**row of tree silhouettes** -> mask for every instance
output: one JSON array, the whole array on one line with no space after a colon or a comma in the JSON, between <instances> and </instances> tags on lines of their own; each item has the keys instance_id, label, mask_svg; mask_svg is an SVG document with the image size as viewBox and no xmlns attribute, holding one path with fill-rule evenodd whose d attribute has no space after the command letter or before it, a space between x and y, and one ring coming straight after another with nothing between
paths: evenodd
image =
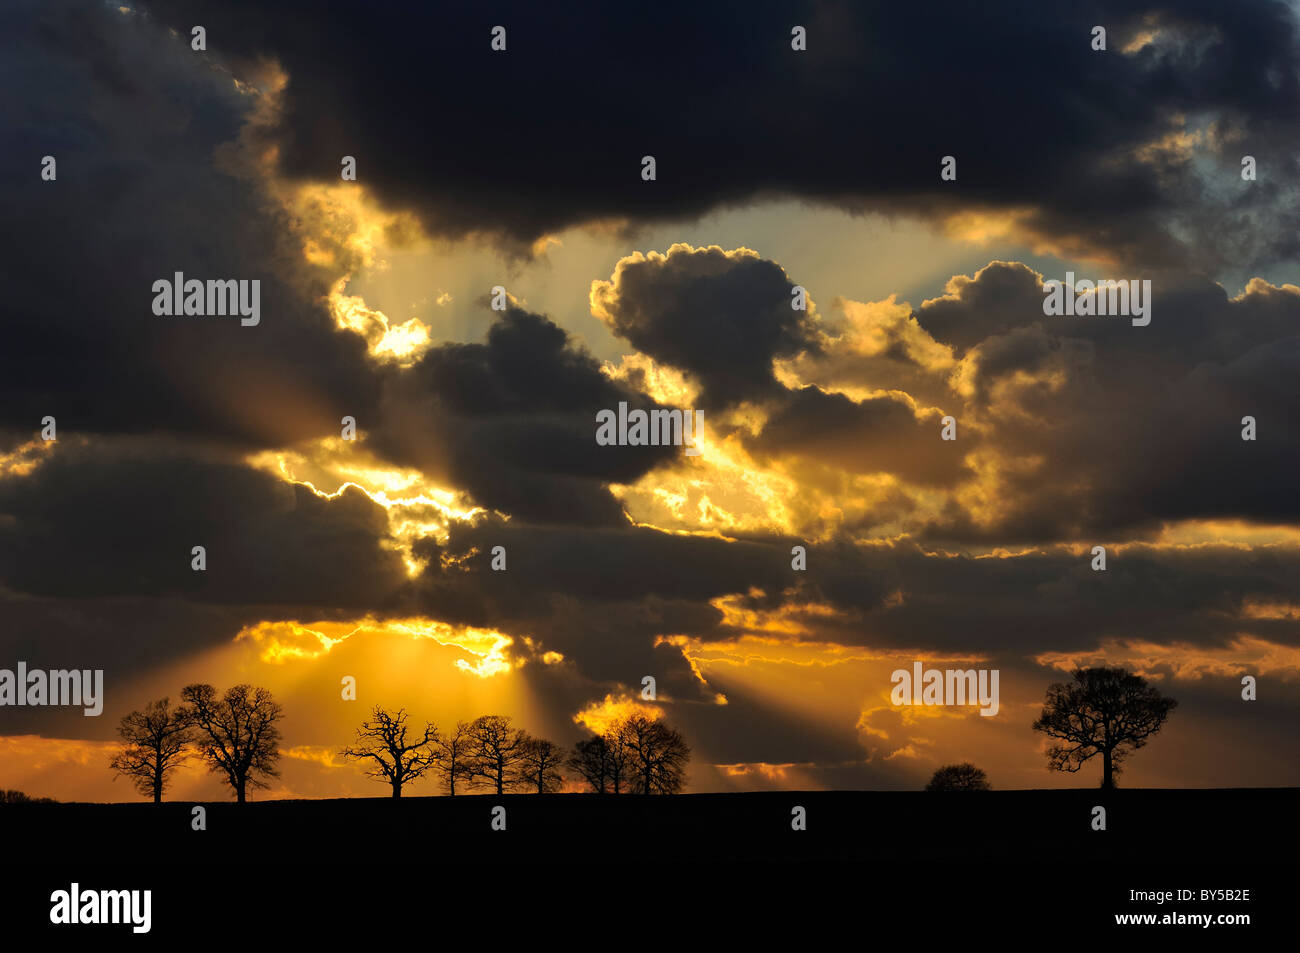
<instances>
[{"instance_id":1,"label":"row of tree silhouettes","mask_svg":"<svg viewBox=\"0 0 1300 953\"><path fill-rule=\"evenodd\" d=\"M567 748L514 727L508 717L488 714L444 732L431 723L413 727L404 708L392 713L376 705L341 756L364 765L366 775L388 784L397 799L407 784L435 774L448 796L466 790L556 792L565 784L566 772L597 793L675 794L681 791L691 751L680 733L661 720L637 712L612 723L605 731ZM266 787L266 778L278 776L281 708L267 689L240 684L220 695L212 685L194 684L182 689L180 706L171 707L166 697L123 717L119 729L124 745L110 763L118 775L130 778L140 793L160 802L175 768L195 753L231 787L238 802L245 802L247 787ZM1075 669L1072 682L1051 684L1041 715L1031 726L1056 741L1047 752L1051 769L1074 773L1095 756L1103 759L1102 789L1112 789L1126 757L1160 730L1177 703L1141 678L1120 668ZM985 772L965 763L941 767L926 788L930 790L988 790Z\"/></svg>"},{"instance_id":2,"label":"row of tree silhouettes","mask_svg":"<svg viewBox=\"0 0 1300 953\"><path fill-rule=\"evenodd\" d=\"M436 774L448 796L469 790L552 793L561 789L570 773L596 793L676 794L683 788L690 749L680 733L660 719L637 712L615 721L603 732L567 748L514 727L509 717L489 714L440 732L434 724L412 725L405 710L389 711L377 705L357 732L355 741L339 752L343 758L363 764L365 775L388 784L395 799L409 783ZM267 787L266 779L278 776L283 709L267 689L240 684L220 695L212 685L196 684L184 687L178 707L165 697L123 717L118 730L124 744L110 762L117 775L129 778L140 794L160 802L176 768L195 754L230 786L238 802L245 802L248 787Z\"/></svg>"},{"instance_id":3,"label":"row of tree silhouettes","mask_svg":"<svg viewBox=\"0 0 1300 953\"><path fill-rule=\"evenodd\" d=\"M602 733L578 743L572 750L512 727L509 717L488 714L441 733L431 722L409 732L405 710L391 713L375 705L370 719L358 729L355 743L340 752L346 758L366 764L366 775L389 784L393 797L400 797L405 784L436 771L446 794L455 796L458 786L491 790L499 795L511 789L550 794L564 786L567 771L576 775L595 793L675 794L682 789L690 750L680 733L659 719L636 712L614 722Z\"/></svg>"}]
</instances>

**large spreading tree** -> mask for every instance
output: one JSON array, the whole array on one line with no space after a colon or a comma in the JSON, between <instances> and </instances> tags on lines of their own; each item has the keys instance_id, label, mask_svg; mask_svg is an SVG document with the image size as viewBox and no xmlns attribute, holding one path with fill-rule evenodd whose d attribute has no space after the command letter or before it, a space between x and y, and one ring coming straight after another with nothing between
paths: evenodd
<instances>
[{"instance_id":1,"label":"large spreading tree","mask_svg":"<svg viewBox=\"0 0 1300 953\"><path fill-rule=\"evenodd\" d=\"M525 740L522 751L518 776L521 786L536 793L552 793L560 790L564 782L563 770L567 761L567 753L560 745L548 740L529 736Z\"/></svg>"},{"instance_id":2,"label":"large spreading tree","mask_svg":"<svg viewBox=\"0 0 1300 953\"><path fill-rule=\"evenodd\" d=\"M1102 789L1111 790L1126 758L1133 750L1143 747L1162 727L1177 703L1141 678L1118 667L1096 667L1074 670L1072 682L1050 684L1041 714L1032 727L1059 741L1048 750L1050 769L1076 773L1089 760L1099 754L1103 760Z\"/></svg>"},{"instance_id":3,"label":"large spreading tree","mask_svg":"<svg viewBox=\"0 0 1300 953\"><path fill-rule=\"evenodd\" d=\"M597 793L675 794L681 791L685 783L685 770L690 757L690 750L681 734L658 718L638 712L614 721L602 733L578 743L568 759L568 765Z\"/></svg>"},{"instance_id":4,"label":"large spreading tree","mask_svg":"<svg viewBox=\"0 0 1300 953\"><path fill-rule=\"evenodd\" d=\"M685 769L690 757L690 749L681 734L661 720L639 713L634 713L621 721L615 732L618 742L628 752L630 762L628 772L633 791L643 794L675 794L681 791L685 782Z\"/></svg>"},{"instance_id":5,"label":"large spreading tree","mask_svg":"<svg viewBox=\"0 0 1300 953\"><path fill-rule=\"evenodd\" d=\"M469 748L465 764L465 772L471 783L484 785L500 794L521 784L520 770L528 740L527 733L512 727L511 719L505 716L487 715L475 719L469 726Z\"/></svg>"},{"instance_id":6,"label":"large spreading tree","mask_svg":"<svg viewBox=\"0 0 1300 953\"><path fill-rule=\"evenodd\" d=\"M213 685L192 683L181 691L183 717L196 731L196 743L200 754L212 772L221 775L232 788L239 803L245 802L247 786L266 787L263 777L278 776L279 743L281 739L278 724L282 717L282 709L267 689L244 684L236 685L219 697Z\"/></svg>"},{"instance_id":7,"label":"large spreading tree","mask_svg":"<svg viewBox=\"0 0 1300 953\"><path fill-rule=\"evenodd\" d=\"M195 734L182 709L171 709L167 697L150 703L143 711L133 711L122 718L118 730L124 746L113 756L110 765L118 776L127 776L141 795L152 798L155 803L159 803L176 767L188 757Z\"/></svg>"},{"instance_id":8,"label":"large spreading tree","mask_svg":"<svg viewBox=\"0 0 1300 953\"><path fill-rule=\"evenodd\" d=\"M403 708L392 714L377 705L372 709L372 718L358 729L356 742L340 751L343 758L367 762L367 776L384 781L391 786L392 797L400 798L405 785L422 777L441 759L437 748L437 730L430 722L421 730L408 734L407 714Z\"/></svg>"}]
</instances>

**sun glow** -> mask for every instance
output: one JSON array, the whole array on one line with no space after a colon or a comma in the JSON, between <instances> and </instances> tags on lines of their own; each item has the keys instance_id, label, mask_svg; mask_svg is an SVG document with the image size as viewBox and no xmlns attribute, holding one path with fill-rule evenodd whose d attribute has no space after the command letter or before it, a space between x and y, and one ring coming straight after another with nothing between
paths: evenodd
<instances>
[{"instance_id":1,"label":"sun glow","mask_svg":"<svg viewBox=\"0 0 1300 953\"><path fill-rule=\"evenodd\" d=\"M54 441L46 441L39 439L34 439L16 447L8 453L0 453L0 479L8 477L24 477L29 475L43 463L53 451Z\"/></svg>"},{"instance_id":2,"label":"sun glow","mask_svg":"<svg viewBox=\"0 0 1300 953\"><path fill-rule=\"evenodd\" d=\"M292 661L317 659L328 654L345 641L360 635L400 635L415 639L430 639L440 645L457 648L470 657L455 660L456 668L482 679L504 673L524 663L526 659L513 660L506 652L514 643L514 639L498 630L454 625L421 617L383 620L368 616L358 621L301 623L297 621L264 621L241 629L235 638L236 642L250 642L259 649L261 661L270 664L281 664Z\"/></svg>"},{"instance_id":3,"label":"sun glow","mask_svg":"<svg viewBox=\"0 0 1300 953\"><path fill-rule=\"evenodd\" d=\"M262 451L246 458L249 465L278 476L288 482L303 486L323 498L334 499L349 488L355 488L386 509L392 545L401 553L409 575L415 578L426 564L414 555L414 546L421 538L432 537L442 544L449 538L449 526L454 521L475 522L488 514L486 509L473 505L463 493L430 483L419 470L388 466L367 453L363 446L337 438L327 438L294 450Z\"/></svg>"},{"instance_id":4,"label":"sun glow","mask_svg":"<svg viewBox=\"0 0 1300 953\"><path fill-rule=\"evenodd\" d=\"M279 175L279 151L270 132L281 117L282 96L289 77L277 64L263 64L255 81L243 85L240 90L257 102L237 140L218 149L217 164L225 171L256 183L284 212L296 250L306 264L331 273L329 291L323 298L337 327L362 335L374 360L408 366L418 360L434 343L427 326L415 316L398 324L382 311L368 307L362 297L345 293L349 282L364 272L384 272L389 266L385 256L390 250L409 248L428 241L417 216L409 211L384 209L359 181L307 182Z\"/></svg>"}]
</instances>

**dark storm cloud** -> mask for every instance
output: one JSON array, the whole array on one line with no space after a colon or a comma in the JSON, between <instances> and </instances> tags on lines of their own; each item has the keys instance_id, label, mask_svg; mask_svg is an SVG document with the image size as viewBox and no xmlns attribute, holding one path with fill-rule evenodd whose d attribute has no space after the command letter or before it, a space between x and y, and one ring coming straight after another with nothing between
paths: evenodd
<instances>
[{"instance_id":1,"label":"dark storm cloud","mask_svg":"<svg viewBox=\"0 0 1300 953\"><path fill-rule=\"evenodd\" d=\"M1292 472L1287 428L1300 295L1258 284L1235 301L1210 282L1173 276L1157 285L1152 325L1136 329L1124 318L1047 318L1039 279L1023 265L995 264L915 313L920 325L966 360L971 394L961 422L975 432L957 447L938 440L938 429L895 398L858 401L813 387L769 389L770 416L750 449L779 457L806 456L854 471L882 471L943 484L965 477L954 461L974 445L1018 459L1038 454L1044 465L1020 475L1011 469L998 493L999 517L981 525L955 503L929 535L950 542L1076 539L1082 534L1123 533L1166 519L1215 516L1294 519L1282 474ZM1093 573L1089 555L1052 548L1010 559L942 555L911 544L864 548L840 541L812 545L808 574L790 571L790 539L772 536L727 541L611 524L599 529L544 527L493 518L476 526L456 524L445 547L426 539L417 550L429 563L414 589L414 611L536 638L597 684L634 685L639 672L654 670L677 696L702 702L707 695L674 646L652 644L659 635L684 634L709 641L737 637L713 602L724 596L757 613L824 604L837 612L809 618L811 638L882 648L908 647L1014 656L1095 649L1107 639L1179 642L1212 649L1241 633L1293 645L1298 634L1293 620L1242 618L1247 602L1287 601L1300 585L1300 564L1293 550L1216 547L1188 550L1137 547L1112 556L1108 573ZM553 401L518 394L486 369L510 363L494 351L533 354L541 378L573 352L542 318L515 311L504 317L485 345L439 349L426 357L429 372L407 378L442 395L445 412L496 415L535 401L540 413L575 406L569 391L552 382ZM691 277L664 271L643 296L638 328L655 329ZM1236 418L1223 408L1241 403L1268 407L1278 431L1267 440L1242 443ZM484 402L456 403L460 384L471 372ZM491 573L488 554L494 545L506 546L510 570ZM579 360L595 391L612 386ZM701 357L692 369L703 380L711 373ZM1221 422L1221 440L1206 432ZM1150 447L1173 448L1166 459Z\"/></svg>"},{"instance_id":2,"label":"dark storm cloud","mask_svg":"<svg viewBox=\"0 0 1300 953\"><path fill-rule=\"evenodd\" d=\"M773 360L816 348L805 312L791 307L794 284L777 263L750 254L724 251L717 247L694 249L675 245L666 255L620 261L612 281L599 283L593 291L593 311L617 334L641 352L688 373L701 385L700 403L703 408L718 409L749 400L763 400L783 390L773 374Z\"/></svg>"},{"instance_id":3,"label":"dark storm cloud","mask_svg":"<svg viewBox=\"0 0 1300 953\"><path fill-rule=\"evenodd\" d=\"M1017 262L994 261L985 266L974 278L963 275L951 279L944 295L926 301L917 313L918 320L935 339L964 351L988 337L1023 326L1042 313L1043 294L1040 279L1030 268Z\"/></svg>"},{"instance_id":4,"label":"dark storm cloud","mask_svg":"<svg viewBox=\"0 0 1300 953\"><path fill-rule=\"evenodd\" d=\"M686 374L701 388L697 404L712 411L728 409L748 400L762 404L771 411L760 433L742 438L750 451L762 457L804 457L852 472L894 472L919 482L950 483L962 469L961 457L949 442L938 441L940 413L917 414L903 398L887 397L859 401L811 386L791 390L776 379L774 361L798 357L821 357L822 347L808 313L791 308L793 282L777 263L746 252L675 246L667 254L621 260L611 281L593 285L593 312L639 351Z\"/></svg>"},{"instance_id":5,"label":"dark storm cloud","mask_svg":"<svg viewBox=\"0 0 1300 953\"><path fill-rule=\"evenodd\" d=\"M431 231L455 236L484 231L521 244L564 227L602 219L665 220L780 193L843 206L941 216L957 207L1019 210L1028 232L1129 259L1170 263L1225 249L1237 259L1283 259L1297 248L1287 198L1297 167L1293 117L1300 108L1295 23L1286 5L1260 0L1223 6L1201 0L1151 3L1096 2L1058 6L1023 0L988 8L970 3L634 4L594 11L516 3L480 8L378 3L366 7L190 0L149 5L155 16L186 33L195 22L208 27L210 55L235 65L260 57L279 60L289 75L281 124L272 134L287 174L321 180L337 179L340 155L357 156L362 180L393 208L416 207ZM1211 176L1164 154L1138 154L1186 115L1220 123L1203 148L1221 167ZM1239 189L1240 155L1252 150L1267 158L1268 171L1252 189ZM958 157L958 182L939 181L940 157ZM1154 24L1157 40L1130 55L1121 49ZM489 30L498 23L508 29L508 51L492 52ZM1094 24L1108 27L1108 51L1089 48ZM658 181L641 181L641 157L657 157ZM808 50L790 50L793 25L808 28Z\"/></svg>"},{"instance_id":6,"label":"dark storm cloud","mask_svg":"<svg viewBox=\"0 0 1300 953\"><path fill-rule=\"evenodd\" d=\"M234 462L137 439L109 443L59 444L48 460L27 476L0 480L0 577L10 589L44 597L171 597L202 603L280 606L329 606L359 610L386 603L406 578L400 556L380 544L387 539L387 519L383 508L352 487L331 499ZM205 546L208 570L201 572L191 569L191 549Z\"/></svg>"},{"instance_id":7,"label":"dark storm cloud","mask_svg":"<svg viewBox=\"0 0 1300 953\"><path fill-rule=\"evenodd\" d=\"M1136 328L1126 316L1046 316L1042 278L1022 263L994 261L971 277L956 276L944 295L925 301L912 315L950 357L929 368L908 364L920 390L958 419L958 441L940 441L940 410L914 407L902 394L857 399L812 385L789 389L775 379L774 360L798 356L792 366L817 381L821 369L850 361L844 340L816 333L787 300L791 281L775 263L743 254L677 249L668 255L622 262L613 279L593 286L593 307L629 344L698 381L704 407L728 407L745 398L761 402L768 414L759 432L739 434L747 449L768 464L802 460L854 474L889 473L906 481L953 491L983 477L972 468L972 454L993 453L997 482L980 490L997 511L976 514L954 496L924 535L949 542L1035 542L1152 532L1164 521L1216 517L1288 523L1300 515L1288 478L1300 465L1300 450L1290 421L1300 416L1300 403L1291 384L1300 369L1300 293L1256 281L1236 299L1205 278L1170 272L1152 273L1151 325ZM1241 441L1241 417L1249 415L1261 422L1256 441ZM886 385L864 368L858 388ZM877 512L881 525L899 515L893 507ZM729 425L715 417L712 425L724 433Z\"/></svg>"},{"instance_id":8,"label":"dark storm cloud","mask_svg":"<svg viewBox=\"0 0 1300 953\"><path fill-rule=\"evenodd\" d=\"M764 456L803 457L853 473L891 472L913 482L949 484L964 474L963 453L956 450L952 442L938 439L941 431L940 414L934 413L919 418L908 403L891 397L855 401L840 393L829 393L811 385L792 392L767 421L759 435L748 442L750 450Z\"/></svg>"},{"instance_id":9,"label":"dark storm cloud","mask_svg":"<svg viewBox=\"0 0 1300 953\"><path fill-rule=\"evenodd\" d=\"M156 438L118 438L84 442L65 440L29 475L0 478L0 648L10 664L21 659L33 667L103 669L107 685L120 686L146 672L228 643L242 628L269 619L353 619L391 603L406 584L404 564L390 546L384 510L355 488L328 499L210 451ZM6 714L3 733L38 731L109 732L109 719L87 726L69 713L40 709ZM192 547L205 546L207 570L192 569Z\"/></svg>"},{"instance_id":10,"label":"dark storm cloud","mask_svg":"<svg viewBox=\"0 0 1300 953\"><path fill-rule=\"evenodd\" d=\"M688 634L708 640L733 638L746 630L730 628L710 601L734 593L736 605L756 612L819 604L837 609L835 618L817 618L811 638L884 648L916 646L932 649L1032 653L1095 648L1106 637L1216 645L1241 632L1292 645L1300 635L1295 619L1240 618L1245 604L1283 602L1300 589L1300 555L1288 548L1245 550L1226 545L1189 549L1137 546L1111 553L1105 574L1091 570L1092 555L1054 547L1005 559L930 553L914 544L860 547L842 543L809 544L809 571L791 571L789 539L769 538L733 541L668 534L644 528L617 531L553 530L491 520L476 527L458 523L445 547L426 540L420 553L431 561L416 585L417 609L456 621L542 636L547 646L575 657L583 669L616 663L625 669L655 635ZM489 570L490 548L505 546L509 569L500 573ZM441 556L470 557L443 567Z\"/></svg>"},{"instance_id":11,"label":"dark storm cloud","mask_svg":"<svg viewBox=\"0 0 1300 953\"><path fill-rule=\"evenodd\" d=\"M830 764L857 760L862 767L866 752L853 722L848 720L832 724L773 706L770 699L742 684L728 685L724 676L715 687L725 690L727 705L673 706L667 714L674 724L685 728L698 749L699 760L704 763L815 763ZM745 724L751 729L741 735L734 731L735 724Z\"/></svg>"},{"instance_id":12,"label":"dark storm cloud","mask_svg":"<svg viewBox=\"0 0 1300 953\"><path fill-rule=\"evenodd\" d=\"M1152 278L1152 323L1135 328L1127 317L1054 317L1042 315L1043 292L1033 273L1022 265L993 264L962 284L957 294L925 303L917 312L918 321L941 342L954 344L966 363L962 376L972 391L962 417L978 428L987 444L1008 458L1039 461L1026 469L1006 468L999 489L1000 517L982 526L954 505L930 532L935 538L1031 542L1085 536L1108 538L1151 531L1167 520L1232 518L1286 524L1300 517L1290 478L1300 464L1300 447L1293 422L1300 414L1300 401L1292 384L1300 370L1300 292L1256 282L1233 299L1216 283L1165 273ZM1257 439L1245 442L1241 435L1243 416L1257 418Z\"/></svg>"},{"instance_id":13,"label":"dark storm cloud","mask_svg":"<svg viewBox=\"0 0 1300 953\"><path fill-rule=\"evenodd\" d=\"M656 404L603 374L594 358L547 318L511 307L492 325L483 344L444 344L430 350L410 369L389 379L382 403L382 425L372 439L373 448L396 462L417 467L470 492L477 503L527 520L564 523L624 524L622 510L604 484L631 481L683 451L677 447L602 446L596 443L597 413L627 401L631 408L652 409Z\"/></svg>"},{"instance_id":14,"label":"dark storm cloud","mask_svg":"<svg viewBox=\"0 0 1300 953\"><path fill-rule=\"evenodd\" d=\"M934 558L904 549L896 553L903 597L899 607L873 610L866 626L884 644L916 643L936 648L1028 655L1095 647L1108 638L1220 648L1238 634L1249 633L1283 644L1297 645L1300 633L1296 620L1241 619L1246 602L1284 600L1300 590L1300 555L1294 548L1248 551L1225 545L1185 550L1136 546L1110 555L1105 573L1091 570L1092 554L1052 550L1011 558Z\"/></svg>"},{"instance_id":15,"label":"dark storm cloud","mask_svg":"<svg viewBox=\"0 0 1300 953\"><path fill-rule=\"evenodd\" d=\"M732 541L663 533L645 528L600 531L547 529L493 520L474 526L456 524L445 547L425 540L419 553L430 561L413 589L414 602L397 608L475 626L490 626L539 640L545 650L560 651L581 676L597 684L635 686L643 673L655 673L666 690L687 701L711 698L672 644L652 645L658 636L685 635L708 643L763 631L764 612L783 612L807 625L806 635L782 637L885 650L941 651L1023 660L1045 652L1089 652L1112 640L1186 645L1189 651L1223 649L1242 634L1284 645L1300 645L1300 621L1280 613L1270 618L1250 612L1251 605L1288 604L1300 590L1300 553L1293 546L1246 549L1225 544L1185 548L1136 545L1110 551L1106 572L1095 572L1090 552L1053 547L1004 558L930 552L911 542L861 547L842 542L810 543L807 572L790 569L790 540L771 537ZM715 602L720 598L752 615L748 622L730 623ZM495 573L489 568L491 546L505 546L509 569Z\"/></svg>"},{"instance_id":16,"label":"dark storm cloud","mask_svg":"<svg viewBox=\"0 0 1300 953\"><path fill-rule=\"evenodd\" d=\"M397 462L418 464L470 491L480 503L527 517L606 523L622 517L600 483L633 478L667 457L667 450L596 447L595 412L624 400L649 408L651 402L602 376L590 355L568 347L563 331L543 319L509 314L491 331L487 345L443 346L406 374L370 362L361 336L338 330L322 299L333 276L306 266L288 220L252 182L222 171L221 146L235 139L254 104L229 77L150 20L99 5L87 11L36 5L13 12L4 67L14 79L2 109L19 136L1 160L7 185L0 202L12 242L0 262L7 286L5 347L0 349L0 447L11 447L35 436L47 414L56 418L59 436L169 432L256 447L279 447L338 433L342 416L351 414ZM260 280L262 322L243 328L238 317L156 316L152 282L178 271L190 278ZM52 152L58 161L58 180L41 182L39 158ZM15 95L20 79L35 81L28 99Z\"/></svg>"},{"instance_id":17,"label":"dark storm cloud","mask_svg":"<svg viewBox=\"0 0 1300 953\"><path fill-rule=\"evenodd\" d=\"M1300 552L1291 546L1250 550L1223 544L1185 549L1137 545L1110 553L1106 572L1091 570L1092 554L1054 547L1005 558L934 554L912 543L855 548L810 546L808 571L797 589L777 598L740 597L738 605L754 609L821 599L840 610L840 617L825 621L810 638L885 649L901 648L1027 656L1042 652L1093 649L1109 638L1161 643L1178 642L1197 647L1222 647L1241 633L1287 645L1300 644L1300 620L1293 618L1252 618L1245 610L1249 604L1284 603L1300 590ZM707 638L732 637L740 632L723 627L703 635Z\"/></svg>"},{"instance_id":18,"label":"dark storm cloud","mask_svg":"<svg viewBox=\"0 0 1300 953\"><path fill-rule=\"evenodd\" d=\"M113 737L117 713L124 714L122 686L129 685L143 674L229 643L235 633L266 618L266 607L194 602L180 596L139 595L77 596L35 596L0 587L0 617L4 620L0 641L0 667L12 668L18 660L26 661L30 669L103 669L107 700L103 717L85 718L80 709L49 707L7 707L0 722L0 734L40 733L52 737Z\"/></svg>"},{"instance_id":19,"label":"dark storm cloud","mask_svg":"<svg viewBox=\"0 0 1300 953\"><path fill-rule=\"evenodd\" d=\"M185 431L266 447L337 432L342 415L369 416L379 388L366 366L364 342L356 335L338 333L319 298L327 289L322 276L307 273L282 215L271 209L254 184L217 170L213 150L234 138L252 105L227 74L195 64L194 54L157 27L103 5L23 4L7 6L0 35L0 124L9 131L0 161L0 213L8 239L0 264L5 293L5 341L0 350L0 439L9 445L35 436L45 415L55 416L61 434ZM188 278L260 280L261 324L243 328L238 317L163 317L153 314L154 282L180 271ZM57 159L57 181L40 180L43 155Z\"/></svg>"},{"instance_id":20,"label":"dark storm cloud","mask_svg":"<svg viewBox=\"0 0 1300 953\"><path fill-rule=\"evenodd\" d=\"M410 372L375 371L357 334L339 333L316 297L325 288L286 245L284 221L253 199L250 185L214 170L212 151L237 131L250 106L227 74L193 65L199 55L166 37L155 22L97 7L83 20L55 7L19 7L6 66L14 76L46 77L31 99L3 99L20 143L34 156L66 149L57 183L41 182L20 147L5 154L7 219L18 242L6 257L9 345L0 352L3 421L11 444L33 433L46 413L59 418L60 433L179 430L270 446L334 432L346 412L365 422L374 448L424 469L523 519L616 525L622 512L603 484L633 480L671 456L662 450L599 447L592 440L594 413L636 394L603 378L586 355L570 353L560 330L537 320L505 319L486 344L436 347ZM1157 315L1153 328L1133 329L1121 321L1041 318L1041 289L1023 265L997 264L916 313L938 340L970 352L971 413L987 415L996 427L962 432L1011 452L1048 456L1048 470L1006 474L1016 506L993 525L980 528L955 507L934 531L957 539L1009 532L1016 539L1050 538L1168 516L1243 515L1278 519L1294 512L1282 475L1291 465L1288 380L1291 350L1273 345L1291 333L1294 295L1261 291L1232 303L1210 283L1157 281ZM711 250L626 267L608 304L611 326L648 354L685 371L701 383L705 405L763 398L773 403L771 431L752 442L764 454L809 452L861 472L879 466L915 479L938 479L954 470L893 401L854 404L836 395L786 391L773 379L772 361L814 346L799 313L788 309L789 279L775 262L725 258ZM257 276L263 280L264 322L254 329L234 320L159 318L150 312L152 281L178 268L193 276ZM286 137L300 131L306 92L328 93L331 83L380 81L362 70L292 73L295 34L278 13L215 11L207 25L213 53L240 45L282 48L290 71ZM1251 85L1252 69L1226 53L1241 47L1235 24L1219 27L1227 46L1192 57L1176 42L1152 46L1155 82L1173 100L1224 101L1225 89ZM814 41L799 82L825 81L819 62L852 71L878 68L853 57L853 32L816 30L817 24L857 22L834 6L812 20ZM482 61L513 71L539 53L524 12L505 57ZM1159 442L1170 450L1160 460L1196 464L1193 479L1177 479L1168 468L1149 466L1143 447ZM1240 415L1261 417L1260 441L1232 442ZM1265 120L1279 115L1275 99L1289 90L1286 74L1256 106ZM468 55L468 44L450 42L429 76ZM996 419L1000 392L1012 389L1022 413ZM1196 18L1156 17L1176 39ZM1116 50L1083 61L1137 68ZM1264 62L1277 64L1277 38L1261 38ZM472 106L467 94L450 104L450 121ZM325 49L337 29L317 11ZM544 150L523 165L544 167L555 157ZM479 144L474 136L456 138L458 154ZM691 30L678 30L688 52L699 42ZM453 37L460 20L447 20L440 35ZM1225 486L1251 486L1241 502ZM557 191L548 187L535 197L545 205ZM867 433L871 452L851 449ZM1179 84L1168 72L1190 64ZM349 47L363 57L371 50L359 41Z\"/></svg>"},{"instance_id":21,"label":"dark storm cloud","mask_svg":"<svg viewBox=\"0 0 1300 953\"><path fill-rule=\"evenodd\" d=\"M618 602L643 597L704 602L718 595L755 586L768 590L794 584L788 553L782 558L778 540L748 541L672 534L654 529L630 526L602 529L540 527L492 518L472 526L458 523L447 546L439 548L432 540L424 540L421 555L458 554L477 548L485 554L494 545L504 545L510 554L511 572L518 570L518 578L490 573L486 555L472 566L438 573L432 566L426 579L433 584L440 578L503 588L493 593L491 611L511 611L514 605L527 605L536 591L561 593L588 602ZM507 585L496 581L516 579Z\"/></svg>"},{"instance_id":22,"label":"dark storm cloud","mask_svg":"<svg viewBox=\"0 0 1300 953\"><path fill-rule=\"evenodd\" d=\"M417 545L417 554L430 561L416 584L414 611L477 626L495 626L510 632L540 638L546 647L571 657L587 677L633 683L648 671L675 673L668 681L682 693L699 691L676 649L652 646L656 635L697 633L718 627L723 615L709 600L755 586L776 593L793 584L788 542L774 540L736 541L668 533L626 524L608 528L542 527L493 518L474 525L454 523L449 541L442 546L427 538ZM508 570L496 573L489 568L491 549L505 547Z\"/></svg>"}]
</instances>

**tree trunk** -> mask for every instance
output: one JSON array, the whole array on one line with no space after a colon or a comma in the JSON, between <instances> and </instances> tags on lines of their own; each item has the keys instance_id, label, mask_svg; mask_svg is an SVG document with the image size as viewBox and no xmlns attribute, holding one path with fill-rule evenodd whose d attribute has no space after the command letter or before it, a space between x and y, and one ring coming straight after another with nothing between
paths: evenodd
<instances>
[{"instance_id":1,"label":"tree trunk","mask_svg":"<svg viewBox=\"0 0 1300 953\"><path fill-rule=\"evenodd\" d=\"M236 785L237 803L246 803L246 798L245 793L246 783L245 779L240 778Z\"/></svg>"},{"instance_id":2,"label":"tree trunk","mask_svg":"<svg viewBox=\"0 0 1300 953\"><path fill-rule=\"evenodd\" d=\"M392 786L392 798L401 798L402 782L396 779L391 782Z\"/></svg>"},{"instance_id":3,"label":"tree trunk","mask_svg":"<svg viewBox=\"0 0 1300 953\"><path fill-rule=\"evenodd\" d=\"M1108 791L1113 789L1113 775L1112 754L1111 750L1107 749L1103 751L1103 778L1101 788Z\"/></svg>"},{"instance_id":4,"label":"tree trunk","mask_svg":"<svg viewBox=\"0 0 1300 953\"><path fill-rule=\"evenodd\" d=\"M153 797L154 803L161 803L162 795L162 783L160 778L155 778L153 789Z\"/></svg>"}]
</instances>

